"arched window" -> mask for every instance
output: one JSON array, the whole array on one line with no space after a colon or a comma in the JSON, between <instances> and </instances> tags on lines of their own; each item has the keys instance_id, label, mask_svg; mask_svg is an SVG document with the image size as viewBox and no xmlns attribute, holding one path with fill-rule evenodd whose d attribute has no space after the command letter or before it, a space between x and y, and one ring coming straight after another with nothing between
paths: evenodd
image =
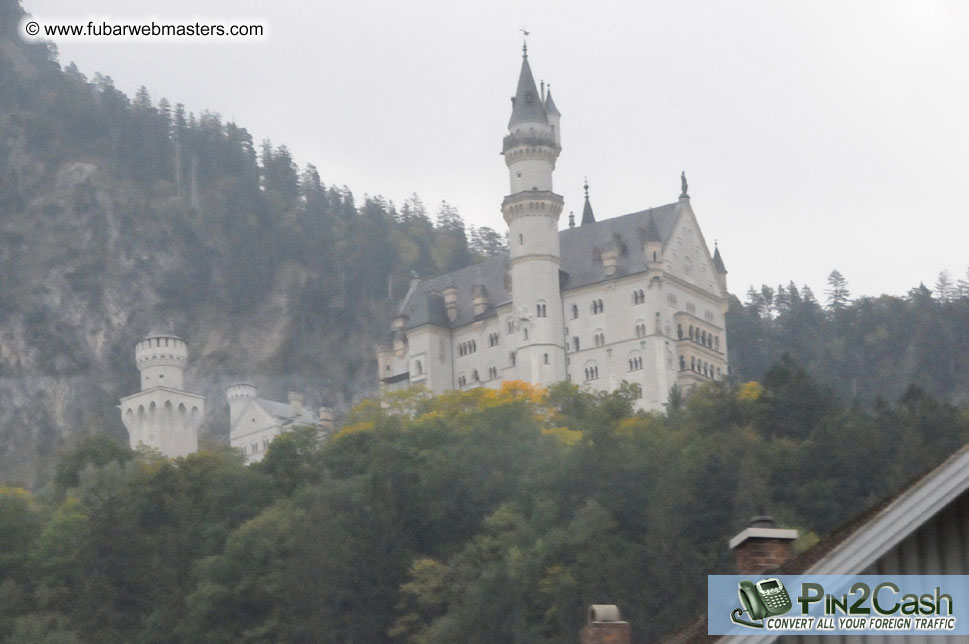
<instances>
[{"instance_id":1,"label":"arched window","mask_svg":"<svg viewBox=\"0 0 969 644\"><path fill-rule=\"evenodd\" d=\"M685 370L685 360L684 356L680 355L679 358L679 367L681 371Z\"/></svg>"},{"instance_id":2,"label":"arched window","mask_svg":"<svg viewBox=\"0 0 969 644\"><path fill-rule=\"evenodd\" d=\"M580 341L578 336L574 336L573 339L573 351L578 352L580 349Z\"/></svg>"},{"instance_id":3,"label":"arched window","mask_svg":"<svg viewBox=\"0 0 969 644\"><path fill-rule=\"evenodd\" d=\"M579 316L579 309L577 305L573 304L571 308L572 312L572 319L577 319Z\"/></svg>"},{"instance_id":4,"label":"arched window","mask_svg":"<svg viewBox=\"0 0 969 644\"><path fill-rule=\"evenodd\" d=\"M509 318L506 320L507 330L508 334L512 334L514 331L514 322L513 318Z\"/></svg>"},{"instance_id":5,"label":"arched window","mask_svg":"<svg viewBox=\"0 0 969 644\"><path fill-rule=\"evenodd\" d=\"M715 336L714 339L714 346L715 350L719 351L720 347L719 336Z\"/></svg>"},{"instance_id":6,"label":"arched window","mask_svg":"<svg viewBox=\"0 0 969 644\"><path fill-rule=\"evenodd\" d=\"M421 375L423 373L422 362L418 359L415 363L415 370L417 375Z\"/></svg>"},{"instance_id":7,"label":"arched window","mask_svg":"<svg viewBox=\"0 0 969 644\"><path fill-rule=\"evenodd\" d=\"M546 303L542 302L539 302L536 307L536 317L543 318L547 317Z\"/></svg>"},{"instance_id":8,"label":"arched window","mask_svg":"<svg viewBox=\"0 0 969 644\"><path fill-rule=\"evenodd\" d=\"M677 323L677 327L678 339L682 340L683 338L683 332L682 325Z\"/></svg>"},{"instance_id":9,"label":"arched window","mask_svg":"<svg viewBox=\"0 0 969 644\"><path fill-rule=\"evenodd\" d=\"M604 346L605 342L604 332L597 329L594 335L594 343L596 347Z\"/></svg>"},{"instance_id":10,"label":"arched window","mask_svg":"<svg viewBox=\"0 0 969 644\"><path fill-rule=\"evenodd\" d=\"M550 364L549 359L549 355L548 353L544 353L544 364L546 365Z\"/></svg>"},{"instance_id":11,"label":"arched window","mask_svg":"<svg viewBox=\"0 0 969 644\"><path fill-rule=\"evenodd\" d=\"M523 339L527 341L528 339L528 330L527 328L523 328Z\"/></svg>"}]
</instances>

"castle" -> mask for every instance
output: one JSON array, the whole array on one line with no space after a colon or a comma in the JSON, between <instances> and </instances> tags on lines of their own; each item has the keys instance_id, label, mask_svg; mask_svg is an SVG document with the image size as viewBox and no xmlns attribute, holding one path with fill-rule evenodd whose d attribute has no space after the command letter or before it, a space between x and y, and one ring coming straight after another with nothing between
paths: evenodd
<instances>
[{"instance_id":1,"label":"castle","mask_svg":"<svg viewBox=\"0 0 969 644\"><path fill-rule=\"evenodd\" d=\"M625 381L634 387L640 409L662 410L674 385L686 392L702 382L723 379L729 373L724 318L727 309L726 270L718 249L711 255L691 206L685 174L681 176L681 195L674 203L596 222L587 187L580 225L570 216L567 230L557 229L565 199L553 191L552 176L561 147L561 115L549 91L539 94L524 46L522 64L502 151L510 176L510 194L503 199L502 212L508 227L509 254L432 279L413 280L394 318L389 345L377 348L380 388L390 390L422 384L434 392L483 386L496 387L504 380L517 379L546 386L566 379L596 391L614 391Z\"/></svg>"},{"instance_id":2,"label":"castle","mask_svg":"<svg viewBox=\"0 0 969 644\"><path fill-rule=\"evenodd\" d=\"M121 399L120 409L132 450L142 446L157 450L169 458L184 456L198 451L198 431L204 417L205 397L184 390L184 370L188 360L188 346L185 340L168 331L153 330L135 344L136 363L140 372L141 391ZM304 407L302 395L290 392L289 404L258 398L256 385L248 383L234 383L226 389L230 415L230 445L243 453L248 464L263 459L271 441L280 434L296 427L313 427L323 435L334 428L333 410L322 406L316 416Z\"/></svg>"}]
</instances>

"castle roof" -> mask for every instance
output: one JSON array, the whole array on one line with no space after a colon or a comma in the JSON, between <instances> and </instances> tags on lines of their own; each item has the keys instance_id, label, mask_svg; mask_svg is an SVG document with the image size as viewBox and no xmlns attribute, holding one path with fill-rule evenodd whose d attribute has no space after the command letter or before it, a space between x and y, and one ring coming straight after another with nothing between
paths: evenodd
<instances>
[{"instance_id":1,"label":"castle roof","mask_svg":"<svg viewBox=\"0 0 969 644\"><path fill-rule=\"evenodd\" d=\"M713 261L715 269L718 273L723 274L727 274L727 272L718 247L715 247L715 252L713 257Z\"/></svg>"},{"instance_id":2,"label":"castle roof","mask_svg":"<svg viewBox=\"0 0 969 644\"><path fill-rule=\"evenodd\" d=\"M304 407L294 415L291 404L259 398L255 398L251 401L260 407L268 414L281 421L283 425L291 424L298 425L317 425L319 421L312 411Z\"/></svg>"},{"instance_id":3,"label":"castle roof","mask_svg":"<svg viewBox=\"0 0 969 644\"><path fill-rule=\"evenodd\" d=\"M546 110L542 103L526 54L523 59L516 95L512 98L513 106L512 114L509 123L509 128L519 123L529 122L548 123Z\"/></svg>"},{"instance_id":4,"label":"castle roof","mask_svg":"<svg viewBox=\"0 0 969 644\"><path fill-rule=\"evenodd\" d=\"M588 192L586 192L584 205L583 209L583 213L580 225L583 226L594 223L596 222L593 211L588 194Z\"/></svg>"},{"instance_id":5,"label":"castle roof","mask_svg":"<svg viewBox=\"0 0 969 644\"><path fill-rule=\"evenodd\" d=\"M651 224L664 244L669 239L679 214L678 203L666 205L559 231L560 255L560 284L563 291L647 271L644 246ZM412 329L427 324L445 327L461 327L476 320L494 316L498 307L511 301L510 282L505 282L511 266L508 255L504 254L456 271L414 283L398 309L398 314L408 317L404 328ZM615 275L607 277L603 271L600 250L611 243L619 250ZM443 290L449 287L455 288L457 297L457 317L453 322L448 319L444 303ZM481 314L474 315L473 288L477 285L483 286L488 294L488 305Z\"/></svg>"},{"instance_id":6,"label":"castle roof","mask_svg":"<svg viewBox=\"0 0 969 644\"><path fill-rule=\"evenodd\" d=\"M548 116L561 116L561 114L557 108L552 98L550 87L546 94L545 103L544 107L546 112Z\"/></svg>"}]
</instances>

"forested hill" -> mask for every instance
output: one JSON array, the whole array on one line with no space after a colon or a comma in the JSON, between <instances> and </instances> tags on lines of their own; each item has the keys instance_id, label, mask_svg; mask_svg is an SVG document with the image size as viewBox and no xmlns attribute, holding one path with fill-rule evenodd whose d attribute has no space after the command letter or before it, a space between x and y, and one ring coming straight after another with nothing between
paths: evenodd
<instances>
[{"instance_id":1,"label":"forested hill","mask_svg":"<svg viewBox=\"0 0 969 644\"><path fill-rule=\"evenodd\" d=\"M743 304L734 298L727 321L732 373L743 379L758 379L786 353L814 377L848 399L871 405L880 399L887 402L898 400L911 384L938 398L963 405L969 400L969 276L954 281L945 270L938 277L932 290L921 284L911 289L905 297L886 296L850 298L850 283L835 269L830 275L823 308L809 288L794 285L749 289Z\"/></svg>"},{"instance_id":2,"label":"forested hill","mask_svg":"<svg viewBox=\"0 0 969 644\"><path fill-rule=\"evenodd\" d=\"M470 229L445 202L428 211L416 195L396 206L377 196L358 199L335 178L320 177L311 164L299 169L284 145L256 143L245 129L208 111L196 114L143 88L132 98L117 90L107 75L87 77L71 64L62 69L50 46L24 43L15 31L23 12L18 0L0 0L0 480L38 486L49 480L58 450L87 435L103 433L126 439L116 406L119 398L138 390L132 345L154 325L169 322L190 344L188 387L208 396L204 442L225 443L228 431L224 387L239 378L256 383L266 397L284 400L288 391L303 391L308 406L331 405L342 415L356 400L376 392L373 344L383 341L394 302L404 295L409 279L449 271L504 249L503 236L490 229ZM958 402L967 398L969 303L963 290L915 290L907 297L851 300L846 291L824 307L802 290L765 288L734 304L727 320L734 382L757 381L786 350L816 378L850 398L896 400L912 382L935 396Z\"/></svg>"},{"instance_id":3,"label":"forested hill","mask_svg":"<svg viewBox=\"0 0 969 644\"><path fill-rule=\"evenodd\" d=\"M191 347L187 385L208 397L209 440L225 442L228 426L224 386L240 378L256 383L264 396L284 400L288 391L303 391L308 405L329 404L342 414L352 401L375 392L373 346L389 327L390 303L404 294L410 277L448 271L503 249L503 238L490 229L468 230L456 210L443 203L430 214L415 195L398 208L377 196L357 199L348 190L324 181L311 165L299 170L285 147L263 142L257 147L246 130L209 112L194 114L143 89L132 99L115 88L107 75L87 78L71 64L62 70L51 47L24 43L15 32L23 11L16 0L0 1L0 478L33 485L48 478L58 448L84 435L103 431L124 438L116 400L138 389L132 346L153 325L170 321Z\"/></svg>"}]
</instances>

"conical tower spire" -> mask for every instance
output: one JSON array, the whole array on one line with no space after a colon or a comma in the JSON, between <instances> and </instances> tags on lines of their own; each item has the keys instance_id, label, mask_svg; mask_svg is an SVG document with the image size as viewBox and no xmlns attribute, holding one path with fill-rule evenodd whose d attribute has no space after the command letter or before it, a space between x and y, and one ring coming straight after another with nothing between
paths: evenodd
<instances>
[{"instance_id":1,"label":"conical tower spire","mask_svg":"<svg viewBox=\"0 0 969 644\"><path fill-rule=\"evenodd\" d=\"M516 93L512 99L513 107L512 113L509 123L509 128L517 124L525 122L534 122L548 124L548 117L532 73L527 56L527 44L523 48L523 58Z\"/></svg>"}]
</instances>

